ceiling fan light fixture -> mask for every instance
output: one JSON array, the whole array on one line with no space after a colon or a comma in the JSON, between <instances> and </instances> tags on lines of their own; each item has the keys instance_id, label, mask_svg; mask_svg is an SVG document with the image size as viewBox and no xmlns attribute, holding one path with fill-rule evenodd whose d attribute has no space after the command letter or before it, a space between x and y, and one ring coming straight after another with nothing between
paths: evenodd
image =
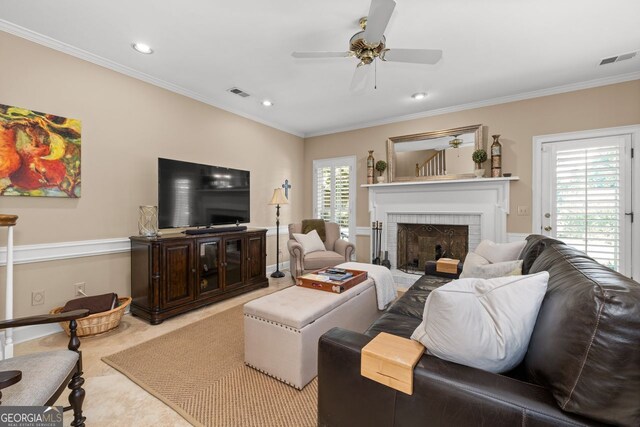
<instances>
[{"instance_id":1,"label":"ceiling fan light fixture","mask_svg":"<svg viewBox=\"0 0 640 427\"><path fill-rule=\"evenodd\" d=\"M153 53L153 49L148 45L144 43L132 43L132 48L138 52L144 54L151 54Z\"/></svg>"},{"instance_id":2,"label":"ceiling fan light fixture","mask_svg":"<svg viewBox=\"0 0 640 427\"><path fill-rule=\"evenodd\" d=\"M273 102L267 99L266 99L261 102L262 106L266 107L270 107L274 105Z\"/></svg>"},{"instance_id":3,"label":"ceiling fan light fixture","mask_svg":"<svg viewBox=\"0 0 640 427\"><path fill-rule=\"evenodd\" d=\"M419 92L417 93L413 93L415 94L411 95L411 98L415 100L421 100L427 97L425 92Z\"/></svg>"},{"instance_id":4,"label":"ceiling fan light fixture","mask_svg":"<svg viewBox=\"0 0 640 427\"><path fill-rule=\"evenodd\" d=\"M454 148L458 148L464 142L463 140L459 138L459 135L455 135L454 137L455 138L450 141L449 140L449 145Z\"/></svg>"}]
</instances>

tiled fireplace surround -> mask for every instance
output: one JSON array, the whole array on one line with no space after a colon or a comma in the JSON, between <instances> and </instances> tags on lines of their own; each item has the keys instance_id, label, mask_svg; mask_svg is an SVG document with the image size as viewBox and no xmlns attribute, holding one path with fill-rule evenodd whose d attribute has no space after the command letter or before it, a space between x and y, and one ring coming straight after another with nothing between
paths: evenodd
<instances>
[{"instance_id":1,"label":"tiled fireplace surround","mask_svg":"<svg viewBox=\"0 0 640 427\"><path fill-rule=\"evenodd\" d=\"M369 209L371 221L383 221L383 227L381 247L383 252L388 251L394 278L401 287L410 286L419 276L405 273L397 269L397 224L434 224L467 225L469 229L469 250L473 250L484 238L499 242L507 242L506 221L509 210L509 184L515 178L492 178L437 181L407 182L367 185L369 193Z\"/></svg>"}]
</instances>

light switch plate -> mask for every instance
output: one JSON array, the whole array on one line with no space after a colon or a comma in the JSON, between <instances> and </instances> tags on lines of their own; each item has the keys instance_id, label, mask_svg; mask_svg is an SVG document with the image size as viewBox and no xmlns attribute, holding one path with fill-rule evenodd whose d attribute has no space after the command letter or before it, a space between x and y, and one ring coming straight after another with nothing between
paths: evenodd
<instances>
[{"instance_id":1,"label":"light switch plate","mask_svg":"<svg viewBox=\"0 0 640 427\"><path fill-rule=\"evenodd\" d=\"M528 216L529 214L529 207L527 206L517 206L517 215L520 216Z\"/></svg>"}]
</instances>

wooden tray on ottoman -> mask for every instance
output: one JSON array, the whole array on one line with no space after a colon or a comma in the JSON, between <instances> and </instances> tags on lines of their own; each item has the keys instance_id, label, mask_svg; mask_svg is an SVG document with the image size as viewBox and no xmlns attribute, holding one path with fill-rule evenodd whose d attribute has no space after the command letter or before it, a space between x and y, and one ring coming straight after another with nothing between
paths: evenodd
<instances>
[{"instance_id":1,"label":"wooden tray on ottoman","mask_svg":"<svg viewBox=\"0 0 640 427\"><path fill-rule=\"evenodd\" d=\"M339 294L367 280L369 274L365 271L355 270L345 270L353 275L351 278L342 281L332 280L325 276L321 276L319 273L323 272L327 269L321 269L310 273L308 273L298 277L296 281L297 286L330 292Z\"/></svg>"}]
</instances>

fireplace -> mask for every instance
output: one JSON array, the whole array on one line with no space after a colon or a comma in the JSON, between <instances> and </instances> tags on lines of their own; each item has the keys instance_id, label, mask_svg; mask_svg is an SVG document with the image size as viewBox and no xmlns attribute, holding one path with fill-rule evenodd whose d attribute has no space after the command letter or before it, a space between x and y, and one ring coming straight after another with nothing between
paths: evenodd
<instances>
[{"instance_id":1,"label":"fireplace","mask_svg":"<svg viewBox=\"0 0 640 427\"><path fill-rule=\"evenodd\" d=\"M441 257L454 258L463 261L468 251L469 245L469 225L431 224L397 223L397 268L407 273L424 274L425 265L427 261L433 261Z\"/></svg>"},{"instance_id":2,"label":"fireplace","mask_svg":"<svg viewBox=\"0 0 640 427\"><path fill-rule=\"evenodd\" d=\"M473 251L484 238L498 242L507 242L506 222L509 211L509 189L511 181L518 181L517 176L507 178L443 180L404 182L365 185L369 196L368 203L371 222L379 221L384 224L380 248L383 254L387 251L394 280L401 287L410 287L419 276L402 271L398 264L398 224L420 224L437 226L444 225L462 225L468 227L468 249ZM452 254L458 258L457 253Z\"/></svg>"}]
</instances>

